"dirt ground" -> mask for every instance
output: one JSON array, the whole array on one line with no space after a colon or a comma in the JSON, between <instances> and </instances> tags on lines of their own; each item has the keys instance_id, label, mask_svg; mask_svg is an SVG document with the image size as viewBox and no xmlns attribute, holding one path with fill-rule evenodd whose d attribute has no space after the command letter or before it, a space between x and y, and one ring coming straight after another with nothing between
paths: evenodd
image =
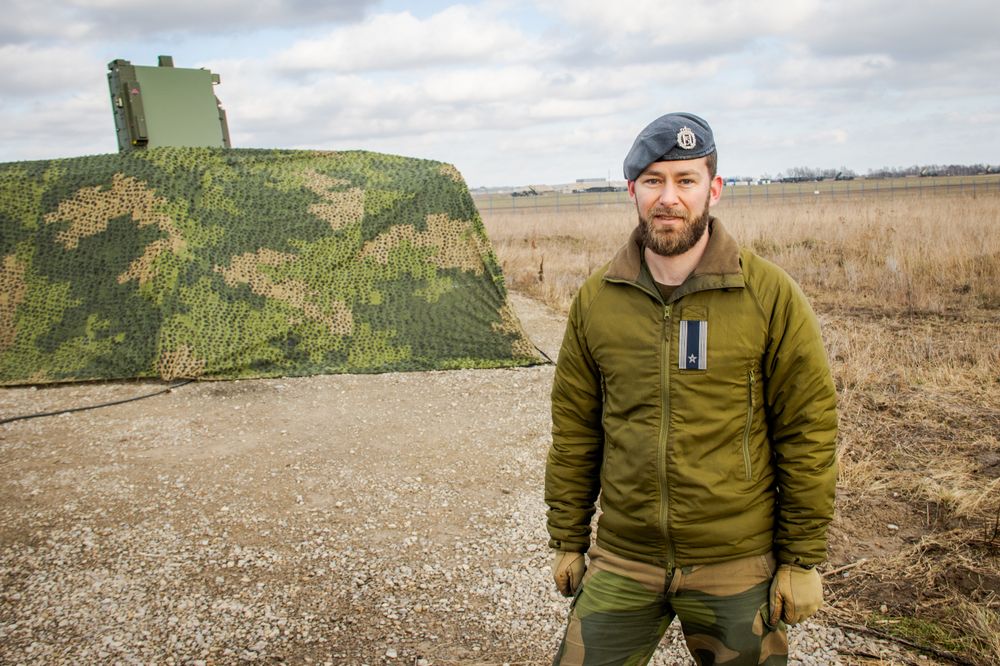
<instances>
[{"instance_id":1,"label":"dirt ground","mask_svg":"<svg viewBox=\"0 0 1000 666\"><path fill-rule=\"evenodd\" d=\"M156 397L95 410L13 422L0 427L0 663L185 663L288 662L374 663L394 657L397 663L471 663L481 655L491 664L549 653L566 606L545 585L546 537L537 507L548 428L547 398L552 366L530 368L192 383ZM0 389L0 418L119 400L163 388L156 382L110 382ZM519 313L535 344L554 357L561 339L563 319L528 299L517 300ZM509 581L510 569L521 571L525 580ZM523 636L540 631L537 641L524 645Z\"/></svg>"},{"instance_id":2,"label":"dirt ground","mask_svg":"<svg viewBox=\"0 0 1000 666\"><path fill-rule=\"evenodd\" d=\"M191 383L155 397L89 411L17 421L0 426L0 663L164 663L168 664L279 663L515 664L545 663L557 643L567 607L549 581L541 486L544 457L549 439L548 397L553 366L531 368ZM0 418L119 400L163 388L156 382L110 382L0 389ZM564 317L516 293L511 299L533 342L555 359L564 326ZM851 533L835 532L835 566L851 561ZM654 663L687 663L673 634Z\"/></svg>"}]
</instances>

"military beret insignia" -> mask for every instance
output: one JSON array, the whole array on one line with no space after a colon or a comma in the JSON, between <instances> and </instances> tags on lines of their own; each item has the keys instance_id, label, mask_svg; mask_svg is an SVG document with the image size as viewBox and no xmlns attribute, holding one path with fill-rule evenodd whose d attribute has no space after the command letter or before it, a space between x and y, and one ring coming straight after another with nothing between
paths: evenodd
<instances>
[{"instance_id":1,"label":"military beret insignia","mask_svg":"<svg viewBox=\"0 0 1000 666\"><path fill-rule=\"evenodd\" d=\"M677 145L681 148L688 150L695 148L697 141L696 135L691 128L685 126L680 129L676 135Z\"/></svg>"}]
</instances>

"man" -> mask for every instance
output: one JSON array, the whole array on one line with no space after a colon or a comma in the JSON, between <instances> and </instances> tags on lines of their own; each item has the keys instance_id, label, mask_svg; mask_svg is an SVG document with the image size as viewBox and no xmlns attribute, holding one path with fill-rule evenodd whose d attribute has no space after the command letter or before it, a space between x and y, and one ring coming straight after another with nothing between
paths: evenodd
<instances>
[{"instance_id":1,"label":"man","mask_svg":"<svg viewBox=\"0 0 1000 666\"><path fill-rule=\"evenodd\" d=\"M548 456L545 487L554 579L564 596L576 595L556 664L647 664L673 617L679 617L688 649L698 664L787 664L786 625L800 622L820 608L822 580L814 567L825 559L827 526L832 517L836 471L836 398L816 317L799 288L781 269L739 246L708 209L720 199L724 183L716 173L716 150L710 126L697 115L674 113L659 117L639 134L624 161L624 173L639 216L639 226L613 259L584 282L572 305L552 388L553 442ZM591 549L591 522L599 493L602 501L595 546Z\"/></svg>"}]
</instances>

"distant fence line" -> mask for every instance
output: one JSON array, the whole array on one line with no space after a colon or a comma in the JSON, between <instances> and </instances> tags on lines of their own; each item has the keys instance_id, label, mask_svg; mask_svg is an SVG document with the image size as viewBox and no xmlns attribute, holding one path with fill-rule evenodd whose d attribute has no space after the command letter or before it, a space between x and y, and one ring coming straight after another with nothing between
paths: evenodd
<instances>
[{"instance_id":1,"label":"distant fence line","mask_svg":"<svg viewBox=\"0 0 1000 666\"><path fill-rule=\"evenodd\" d=\"M1000 173L979 176L879 179L863 179L848 181L830 181L783 183L778 182L759 185L726 185L719 205L754 205L816 201L844 200L875 196L894 197L949 194L986 195L1000 195ZM508 193L473 193L473 197L481 214L501 212L557 212L596 206L633 205L626 191L612 192L585 192L571 193L549 192L537 195L513 196Z\"/></svg>"}]
</instances>

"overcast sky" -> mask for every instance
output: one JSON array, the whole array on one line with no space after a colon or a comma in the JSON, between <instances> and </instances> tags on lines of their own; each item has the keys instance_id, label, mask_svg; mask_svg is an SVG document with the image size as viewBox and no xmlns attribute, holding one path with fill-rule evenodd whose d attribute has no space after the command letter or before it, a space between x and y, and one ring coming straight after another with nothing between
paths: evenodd
<instances>
[{"instance_id":1,"label":"overcast sky","mask_svg":"<svg viewBox=\"0 0 1000 666\"><path fill-rule=\"evenodd\" d=\"M621 177L621 162L639 129L667 111L686 110L705 117L714 128L723 175L775 175L791 167L850 168L863 175L870 168L949 163L1000 163L1000 4L992 0L813 0L755 1L595 0L408 2L393 0L60 0L0 0L0 162L116 152L117 148L107 82L107 63L120 57L137 65L156 65L158 54L172 55L177 67L207 67L223 78L215 92L227 110L234 147L372 150L445 161L456 165L471 186L569 182L579 178Z\"/></svg>"}]
</instances>

